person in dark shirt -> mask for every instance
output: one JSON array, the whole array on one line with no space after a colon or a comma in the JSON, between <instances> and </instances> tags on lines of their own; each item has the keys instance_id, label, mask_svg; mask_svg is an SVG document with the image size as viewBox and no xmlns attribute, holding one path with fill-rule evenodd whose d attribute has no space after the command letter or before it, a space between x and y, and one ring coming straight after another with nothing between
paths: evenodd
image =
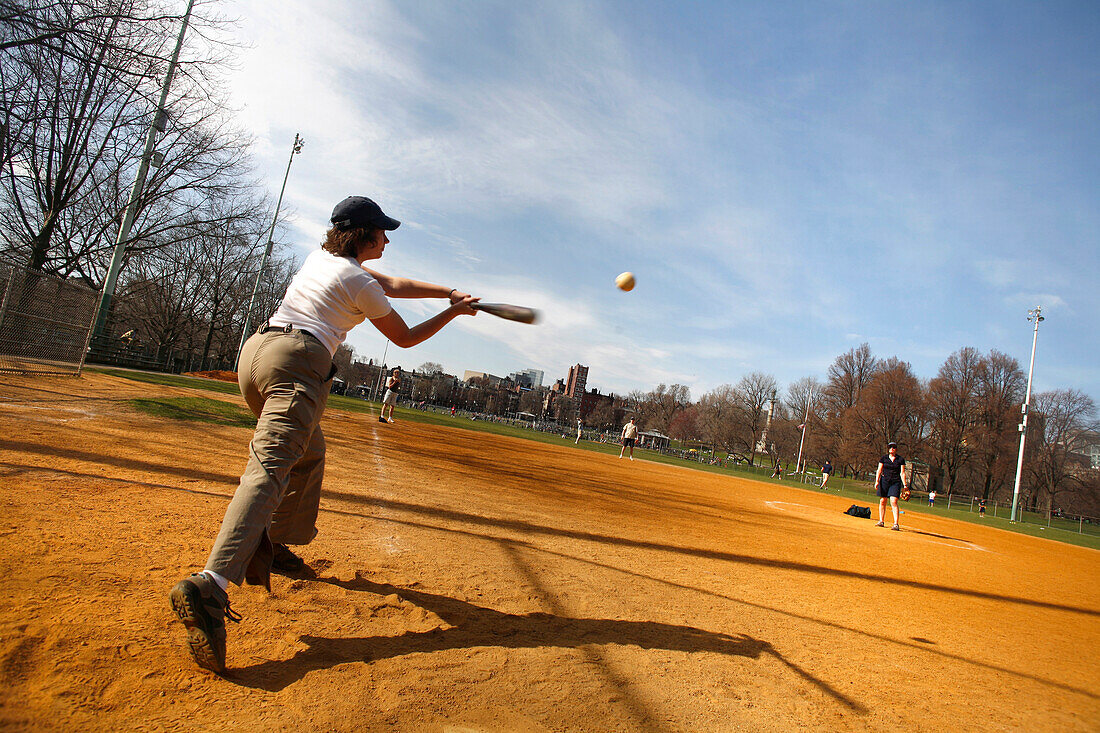
<instances>
[{"instance_id":1,"label":"person in dark shirt","mask_svg":"<svg viewBox=\"0 0 1100 733\"><path fill-rule=\"evenodd\" d=\"M979 511L979 515L982 519L985 517L986 507L986 501L983 497L981 500L980 498L978 505Z\"/></svg>"},{"instance_id":2,"label":"person in dark shirt","mask_svg":"<svg viewBox=\"0 0 1100 733\"><path fill-rule=\"evenodd\" d=\"M875 487L880 500L879 505L879 521L876 526L883 527L884 523L887 499L889 499L892 508L894 521L891 529L900 532L898 500L904 487L908 487L908 478L904 458L898 455L896 442L889 442L888 447L888 454L881 458L876 472Z\"/></svg>"},{"instance_id":3,"label":"person in dark shirt","mask_svg":"<svg viewBox=\"0 0 1100 733\"><path fill-rule=\"evenodd\" d=\"M825 489L831 476L833 469L830 460L827 459L822 468L822 475L821 488Z\"/></svg>"}]
</instances>

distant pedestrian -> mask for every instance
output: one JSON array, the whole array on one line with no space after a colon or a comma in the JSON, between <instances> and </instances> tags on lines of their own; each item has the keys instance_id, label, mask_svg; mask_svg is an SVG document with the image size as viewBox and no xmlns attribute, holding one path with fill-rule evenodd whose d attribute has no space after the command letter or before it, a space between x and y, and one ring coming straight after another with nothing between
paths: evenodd
<instances>
[{"instance_id":1,"label":"distant pedestrian","mask_svg":"<svg viewBox=\"0 0 1100 733\"><path fill-rule=\"evenodd\" d=\"M983 498L978 501L979 517L981 518L985 518L986 506L986 499Z\"/></svg>"},{"instance_id":2,"label":"distant pedestrian","mask_svg":"<svg viewBox=\"0 0 1100 733\"><path fill-rule=\"evenodd\" d=\"M773 467L773 473L771 474L771 478L775 478L782 479L782 467L780 461L777 456Z\"/></svg>"},{"instance_id":3,"label":"distant pedestrian","mask_svg":"<svg viewBox=\"0 0 1100 733\"><path fill-rule=\"evenodd\" d=\"M827 459L822 467L822 477L821 488L825 489L833 471L833 467L829 459Z\"/></svg>"},{"instance_id":4,"label":"distant pedestrian","mask_svg":"<svg viewBox=\"0 0 1100 733\"><path fill-rule=\"evenodd\" d=\"M932 507L935 505L935 500L938 493L933 489L928 493L929 506Z\"/></svg>"},{"instance_id":5,"label":"distant pedestrian","mask_svg":"<svg viewBox=\"0 0 1100 733\"><path fill-rule=\"evenodd\" d=\"M881 458L877 468L875 480L875 488L880 499L879 506L879 521L876 526L880 527L884 526L885 512L888 498L892 508L894 522L891 529L900 532L898 500L904 487L908 487L908 477L905 465L905 460L898 454L896 442L889 442L888 447L888 454Z\"/></svg>"},{"instance_id":6,"label":"distant pedestrian","mask_svg":"<svg viewBox=\"0 0 1100 733\"><path fill-rule=\"evenodd\" d=\"M629 459L633 460L634 447L638 433L638 429L632 416L624 427L621 436L622 446L619 458L621 459L628 447L630 451Z\"/></svg>"},{"instance_id":7,"label":"distant pedestrian","mask_svg":"<svg viewBox=\"0 0 1100 733\"><path fill-rule=\"evenodd\" d=\"M581 439L582 435L582 422L580 418L577 418L577 434L575 444L579 444L579 440Z\"/></svg>"}]
</instances>

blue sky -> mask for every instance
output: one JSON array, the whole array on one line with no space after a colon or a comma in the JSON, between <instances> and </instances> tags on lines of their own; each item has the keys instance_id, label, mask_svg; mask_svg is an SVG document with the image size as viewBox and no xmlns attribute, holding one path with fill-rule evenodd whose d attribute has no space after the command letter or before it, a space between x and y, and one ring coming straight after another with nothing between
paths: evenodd
<instances>
[{"instance_id":1,"label":"blue sky","mask_svg":"<svg viewBox=\"0 0 1100 733\"><path fill-rule=\"evenodd\" d=\"M621 393L678 381L696 396L754 370L774 374L782 384L824 373L837 355L867 340L876 355L909 360L920 377L932 377L947 356L964 345L1009 352L1027 369L1032 334L1025 314L1038 302L1047 317L1040 332L1034 388L1078 387L1100 400L1100 253L1100 3L617 2L238 2L230 4L245 48L230 82L240 121L256 138L260 173L277 195L291 141L299 131L307 142L294 163L283 204L292 212L286 237L302 255L318 245L333 205L348 194L369 195L403 223L376 269L465 289L484 298L541 308L544 322L534 328L487 317L463 318L414 350L390 349L388 362L409 368L434 360L451 372L542 369L550 382L578 362L591 366L589 385ZM363 358L381 356L386 342L367 322L347 340ZM441 308L437 301L396 301L407 321L418 321ZM633 293L618 292L613 278L629 269L639 280Z\"/></svg>"}]
</instances>

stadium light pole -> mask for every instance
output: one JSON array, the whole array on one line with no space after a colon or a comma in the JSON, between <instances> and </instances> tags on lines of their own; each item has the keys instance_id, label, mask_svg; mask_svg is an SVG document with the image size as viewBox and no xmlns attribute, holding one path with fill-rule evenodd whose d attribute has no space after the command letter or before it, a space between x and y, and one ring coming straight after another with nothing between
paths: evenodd
<instances>
[{"instance_id":1,"label":"stadium light pole","mask_svg":"<svg viewBox=\"0 0 1100 733\"><path fill-rule=\"evenodd\" d=\"M261 260L243 325L242 334L235 365L235 370L239 365L240 354L249 335L251 317L266 264L273 248L273 234L276 225L292 162L295 155L300 153L305 141L296 132L273 218L268 234L265 250Z\"/></svg>"},{"instance_id":2,"label":"stadium light pole","mask_svg":"<svg viewBox=\"0 0 1100 733\"><path fill-rule=\"evenodd\" d=\"M93 322L92 339L102 335L104 330L117 283L117 279L138 207L138 202L143 192L148 171L155 157L154 148L158 135L166 130L167 122L166 102L195 0L189 0L180 31L164 80L158 104L147 134L145 145L131 193L125 209L109 267Z\"/></svg>"},{"instance_id":3,"label":"stadium light pole","mask_svg":"<svg viewBox=\"0 0 1100 733\"><path fill-rule=\"evenodd\" d=\"M1034 321L1033 345L1031 355L1025 399L1022 408L1022 420L1018 427L1021 435L1010 522L1017 522L1017 509L1022 475L1029 411L1029 407L1039 325L1045 319L1041 314L1041 306L1037 305L1034 309L1028 312L1028 321Z\"/></svg>"},{"instance_id":4,"label":"stadium light pole","mask_svg":"<svg viewBox=\"0 0 1100 733\"><path fill-rule=\"evenodd\" d=\"M805 437L808 424L808 414L813 398L813 390L811 386L807 399L807 402L805 410L804 419L802 426L802 432L797 460L796 461L796 471L800 471L802 454Z\"/></svg>"},{"instance_id":5,"label":"stadium light pole","mask_svg":"<svg viewBox=\"0 0 1100 733\"><path fill-rule=\"evenodd\" d=\"M379 364L379 374L374 391L374 398L378 400L381 390L386 366L385 364L388 353L388 346L390 342L387 338L382 363Z\"/></svg>"}]
</instances>

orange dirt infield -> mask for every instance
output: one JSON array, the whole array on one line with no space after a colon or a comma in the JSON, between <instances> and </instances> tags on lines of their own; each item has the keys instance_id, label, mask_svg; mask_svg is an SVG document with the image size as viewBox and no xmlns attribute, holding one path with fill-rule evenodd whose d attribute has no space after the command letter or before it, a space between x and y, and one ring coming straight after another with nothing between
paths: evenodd
<instances>
[{"instance_id":1,"label":"orange dirt infield","mask_svg":"<svg viewBox=\"0 0 1100 733\"><path fill-rule=\"evenodd\" d=\"M168 609L167 592L178 579L202 566L244 462L249 430L150 417L130 409L130 398L212 393L156 386L91 373L80 379L4 378L0 385L0 470L3 510L0 532L0 728L64 730L398 730L402 731L723 730L1097 730L1100 726L1100 555L1096 551L908 512L900 534L842 514L849 501L823 494L503 437L401 421L392 425L334 410L325 415L329 462L317 540L301 550L315 578L275 578L271 595L253 586L231 591L234 606L245 618L229 628L229 674L222 679L196 668L185 649L183 628Z\"/></svg>"}]
</instances>

